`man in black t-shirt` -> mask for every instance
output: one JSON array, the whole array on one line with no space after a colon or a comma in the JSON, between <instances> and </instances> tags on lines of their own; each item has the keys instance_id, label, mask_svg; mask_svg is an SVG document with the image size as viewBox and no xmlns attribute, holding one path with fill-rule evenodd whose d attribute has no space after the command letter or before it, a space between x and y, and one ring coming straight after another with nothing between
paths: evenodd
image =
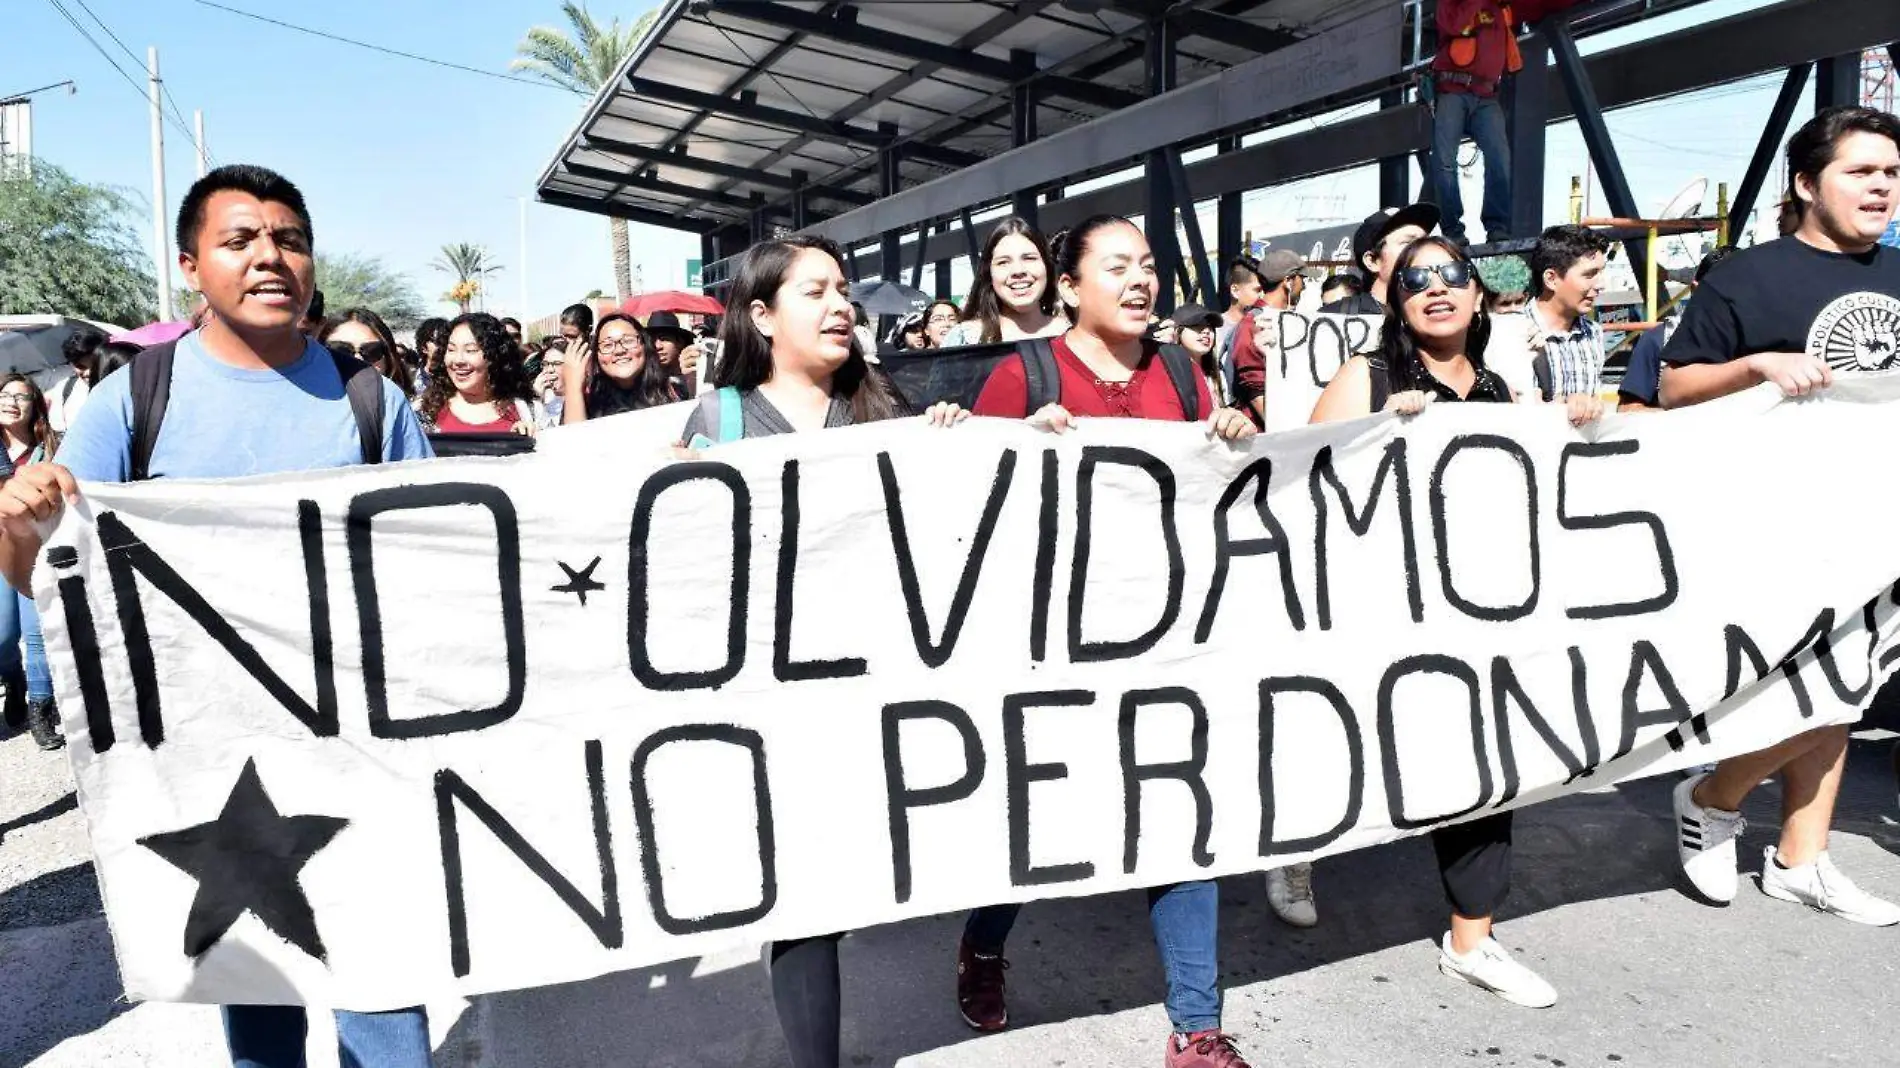
<instances>
[{"instance_id":1,"label":"man in black t-shirt","mask_svg":"<svg viewBox=\"0 0 1900 1068\"><path fill-rule=\"evenodd\" d=\"M1900 368L1900 251L1878 245L1900 199L1900 118L1868 108L1841 107L1824 110L1795 134L1787 146L1788 198L1800 218L1793 235L1741 252L1706 278L1662 353L1661 400L1669 408L1703 402L1771 381L1792 397L1830 385L1834 376ZM1874 926L1900 924L1900 908L1859 889L1828 859L1828 834L1844 768L1849 728L1835 725L1809 731L1761 752L1724 761L1712 772L1690 777L1674 790L1680 856L1686 875L1703 895L1722 902L1733 899L1738 885L1735 839L1742 829L1741 802L1764 778L1778 773L1782 780L1783 822L1779 843L1766 851L1760 884L1764 894Z\"/></svg>"}]
</instances>

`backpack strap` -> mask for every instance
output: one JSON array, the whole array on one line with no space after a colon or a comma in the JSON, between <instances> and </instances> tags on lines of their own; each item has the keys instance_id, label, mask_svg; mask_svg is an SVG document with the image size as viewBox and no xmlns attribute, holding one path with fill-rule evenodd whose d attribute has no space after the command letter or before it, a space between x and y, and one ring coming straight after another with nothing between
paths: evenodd
<instances>
[{"instance_id":1,"label":"backpack strap","mask_svg":"<svg viewBox=\"0 0 1900 1068\"><path fill-rule=\"evenodd\" d=\"M1025 417L1032 416L1046 406L1060 401L1060 375L1052 343L1047 337L1028 338L1018 345L1017 352L1023 364L1026 382Z\"/></svg>"},{"instance_id":2,"label":"backpack strap","mask_svg":"<svg viewBox=\"0 0 1900 1068\"><path fill-rule=\"evenodd\" d=\"M381 375L361 359L331 351L334 362L357 425L363 464L378 464L384 461L385 454L383 436L384 414L384 394Z\"/></svg>"},{"instance_id":3,"label":"backpack strap","mask_svg":"<svg viewBox=\"0 0 1900 1068\"><path fill-rule=\"evenodd\" d=\"M168 342L141 350L129 363L132 416L129 481L145 481L151 478L150 465L168 402L175 352L175 342Z\"/></svg>"},{"instance_id":4,"label":"backpack strap","mask_svg":"<svg viewBox=\"0 0 1900 1068\"><path fill-rule=\"evenodd\" d=\"M1390 398L1390 388L1389 369L1381 357L1377 356L1366 356L1369 371L1371 394L1371 405L1370 414L1377 414L1383 411Z\"/></svg>"},{"instance_id":5,"label":"backpack strap","mask_svg":"<svg viewBox=\"0 0 1900 1068\"><path fill-rule=\"evenodd\" d=\"M1173 344L1164 344L1159 347L1159 358L1178 395L1187 422L1198 422L1204 413L1200 412L1199 395L1200 372L1192 355L1184 347Z\"/></svg>"},{"instance_id":6,"label":"backpack strap","mask_svg":"<svg viewBox=\"0 0 1900 1068\"><path fill-rule=\"evenodd\" d=\"M62 386L60 396L63 403L70 402L73 392L81 380L80 374L76 373L69 377Z\"/></svg>"},{"instance_id":7,"label":"backpack strap","mask_svg":"<svg viewBox=\"0 0 1900 1068\"><path fill-rule=\"evenodd\" d=\"M722 444L740 441L744 437L743 400L737 386L724 386L715 391L714 396L718 442Z\"/></svg>"}]
</instances>

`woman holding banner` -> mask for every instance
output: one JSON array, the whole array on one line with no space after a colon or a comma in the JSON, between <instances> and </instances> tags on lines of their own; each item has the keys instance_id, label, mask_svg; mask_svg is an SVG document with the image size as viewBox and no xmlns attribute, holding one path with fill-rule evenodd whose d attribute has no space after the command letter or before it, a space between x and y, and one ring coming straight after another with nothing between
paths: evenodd
<instances>
[{"instance_id":1,"label":"woman holding banner","mask_svg":"<svg viewBox=\"0 0 1900 1068\"><path fill-rule=\"evenodd\" d=\"M682 432L685 448L697 449L738 440L851 425L911 416L912 408L882 371L868 362L856 336L842 249L822 237L793 236L752 246L736 270L720 334L721 357L711 379L715 389L702 395ZM837 934L775 942L771 951L772 995L794 1068L839 1068L841 1005ZM937 404L924 415L932 425L949 428L969 416L955 404Z\"/></svg>"},{"instance_id":2,"label":"woman holding banner","mask_svg":"<svg viewBox=\"0 0 1900 1068\"><path fill-rule=\"evenodd\" d=\"M1052 431L1067 431L1079 417L1120 417L1204 421L1210 435L1232 442L1252 437L1257 430L1238 409L1216 408L1205 377L1186 350L1159 345L1148 336L1150 311L1160 286L1150 248L1141 231L1126 219L1104 215L1088 219L1069 232L1054 270L1062 303L1075 309L1074 325L1058 336L1024 343L995 367L976 401L976 414L1023 418ZM1218 964L1218 893L1214 881L1198 880L1149 889L1149 914L1169 985L1165 1005L1172 1027L1164 1055L1167 1068L1248 1068L1222 1027ZM997 1031L1007 1025L1003 950L1021 906L1010 904L976 909L969 915L958 953L957 1005L966 1022L979 1031ZM1035 379L1054 395L1038 396L1030 384L1031 360L1045 366Z\"/></svg>"},{"instance_id":3,"label":"woman holding banner","mask_svg":"<svg viewBox=\"0 0 1900 1068\"><path fill-rule=\"evenodd\" d=\"M1456 245L1442 237L1422 237L1404 248L1396 260L1383 300L1385 311L1382 348L1376 356L1354 356L1331 380L1314 410L1311 423L1348 420L1384 410L1414 416L1434 402L1512 402L1512 390L1481 360L1491 329L1484 288L1471 259ZM1449 930L1441 939L1440 972L1489 991L1514 1004L1535 1008L1553 1006L1558 995L1546 981L1515 959L1492 937L1492 916L1509 893L1513 819L1511 813L1496 813L1431 832L1443 884L1452 908ZM1604 406L1594 393L1568 396L1566 413L1574 426L1599 419Z\"/></svg>"},{"instance_id":4,"label":"woman holding banner","mask_svg":"<svg viewBox=\"0 0 1900 1068\"><path fill-rule=\"evenodd\" d=\"M945 348L1054 336L1069 327L1050 279L1052 258L1049 245L1038 231L1021 217L1011 216L1001 220L984 244L969 298L964 304L963 321L950 330L938 344Z\"/></svg>"}]
</instances>

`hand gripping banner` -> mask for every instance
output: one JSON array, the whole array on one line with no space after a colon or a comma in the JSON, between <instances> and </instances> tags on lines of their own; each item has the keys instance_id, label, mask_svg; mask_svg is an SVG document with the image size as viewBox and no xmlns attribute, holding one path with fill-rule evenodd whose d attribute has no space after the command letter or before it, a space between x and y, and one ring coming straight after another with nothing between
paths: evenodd
<instances>
[{"instance_id":1,"label":"hand gripping banner","mask_svg":"<svg viewBox=\"0 0 1900 1068\"><path fill-rule=\"evenodd\" d=\"M1765 389L1678 414L1612 418L1580 434L1552 406L1470 406L1273 434L1238 450L1183 425L1093 419L1060 438L996 419L938 431L911 421L719 446L692 463L660 458L642 415L605 421L572 447L509 460L459 460L214 483L86 485L36 569L37 596L122 974L132 998L377 1008L580 978L739 946L1005 901L1080 895L1260 869L1371 845L1461 819L1753 750L1814 727L1853 719L1895 658L1896 507L1878 460L1900 454L1900 378L1843 381L1822 398L1786 403Z\"/></svg>"}]
</instances>

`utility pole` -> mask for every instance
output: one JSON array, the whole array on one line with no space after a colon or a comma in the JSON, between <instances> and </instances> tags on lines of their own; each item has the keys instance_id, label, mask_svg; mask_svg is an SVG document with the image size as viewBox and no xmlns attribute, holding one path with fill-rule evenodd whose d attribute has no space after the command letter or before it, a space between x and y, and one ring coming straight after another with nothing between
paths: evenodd
<instances>
[{"instance_id":1,"label":"utility pole","mask_svg":"<svg viewBox=\"0 0 1900 1068\"><path fill-rule=\"evenodd\" d=\"M529 305L528 256L527 197L517 197L519 208L519 251L518 266L520 308L517 315L525 323L530 314Z\"/></svg>"},{"instance_id":2,"label":"utility pole","mask_svg":"<svg viewBox=\"0 0 1900 1068\"><path fill-rule=\"evenodd\" d=\"M197 178L204 178L208 170L208 158L204 130L204 120L202 110L194 110L194 137L197 165Z\"/></svg>"},{"instance_id":3,"label":"utility pole","mask_svg":"<svg viewBox=\"0 0 1900 1068\"><path fill-rule=\"evenodd\" d=\"M173 317L171 286L171 266L168 261L169 240L167 235L163 135L162 92L157 48L148 47L148 89L151 117L151 143L153 174L153 251L156 269L158 301L157 321L171 321Z\"/></svg>"}]
</instances>

